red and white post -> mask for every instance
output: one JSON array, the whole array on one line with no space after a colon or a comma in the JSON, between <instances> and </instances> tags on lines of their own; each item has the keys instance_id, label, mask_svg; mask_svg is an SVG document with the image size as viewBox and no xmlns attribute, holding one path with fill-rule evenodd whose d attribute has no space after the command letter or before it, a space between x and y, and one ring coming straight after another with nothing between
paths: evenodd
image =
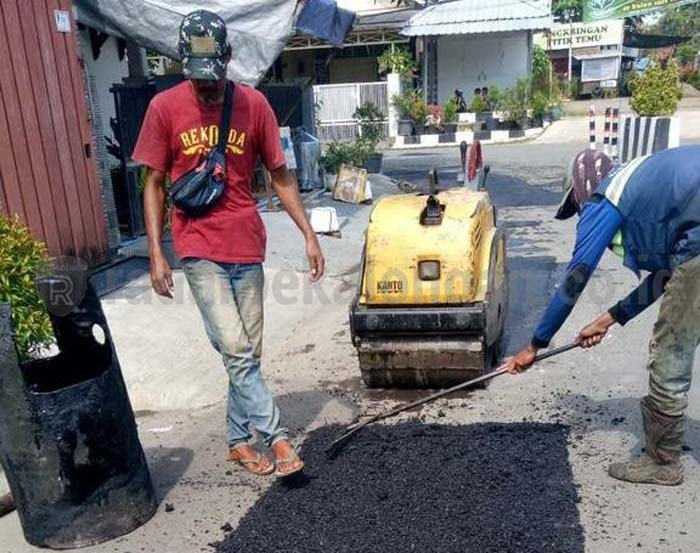
<instances>
[{"instance_id":1,"label":"red and white post","mask_svg":"<svg viewBox=\"0 0 700 553\"><path fill-rule=\"evenodd\" d=\"M589 148L592 150L596 150L596 144L595 111L595 106L591 105L589 109Z\"/></svg>"},{"instance_id":2,"label":"red and white post","mask_svg":"<svg viewBox=\"0 0 700 553\"><path fill-rule=\"evenodd\" d=\"M610 155L610 140L611 128L612 112L612 108L608 107L605 111L604 132L604 140L603 151L606 155Z\"/></svg>"},{"instance_id":3,"label":"red and white post","mask_svg":"<svg viewBox=\"0 0 700 553\"><path fill-rule=\"evenodd\" d=\"M619 133L619 118L620 112L619 108L614 108L612 115L612 134L611 143L612 149L611 153L613 161L617 160L619 155L618 151Z\"/></svg>"}]
</instances>

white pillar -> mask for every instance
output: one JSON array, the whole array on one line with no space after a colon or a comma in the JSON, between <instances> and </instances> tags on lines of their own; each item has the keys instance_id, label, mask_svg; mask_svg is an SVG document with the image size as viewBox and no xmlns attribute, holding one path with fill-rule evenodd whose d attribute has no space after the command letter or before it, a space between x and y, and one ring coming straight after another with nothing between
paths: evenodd
<instances>
[{"instance_id":1,"label":"white pillar","mask_svg":"<svg viewBox=\"0 0 700 553\"><path fill-rule=\"evenodd\" d=\"M398 124L399 114L392 104L392 99L394 95L399 95L401 92L401 79L399 73L389 73L387 76L387 95L389 104L388 111L389 133L390 138L398 135Z\"/></svg>"}]
</instances>

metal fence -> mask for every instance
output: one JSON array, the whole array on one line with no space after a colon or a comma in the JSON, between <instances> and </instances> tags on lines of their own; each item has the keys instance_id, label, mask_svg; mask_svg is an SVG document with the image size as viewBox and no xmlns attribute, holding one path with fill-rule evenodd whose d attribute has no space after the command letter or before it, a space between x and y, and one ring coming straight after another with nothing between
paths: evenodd
<instances>
[{"instance_id":1,"label":"metal fence","mask_svg":"<svg viewBox=\"0 0 700 553\"><path fill-rule=\"evenodd\" d=\"M389 105L387 86L387 82L377 82L373 83L356 83L325 85L317 85L313 87L316 129L319 139L323 141L332 140L350 140L355 138L359 131L357 122L353 116L357 108L369 103L376 105L383 113L387 114ZM385 125L385 132L388 136L388 121Z\"/></svg>"}]
</instances>

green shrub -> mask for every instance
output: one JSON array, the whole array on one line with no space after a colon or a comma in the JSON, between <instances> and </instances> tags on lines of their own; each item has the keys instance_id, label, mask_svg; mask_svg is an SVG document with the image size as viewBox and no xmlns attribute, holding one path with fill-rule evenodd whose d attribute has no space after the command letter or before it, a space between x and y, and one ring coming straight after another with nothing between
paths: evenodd
<instances>
[{"instance_id":1,"label":"green shrub","mask_svg":"<svg viewBox=\"0 0 700 553\"><path fill-rule=\"evenodd\" d=\"M696 88L700 90L700 72L696 71L692 67L688 67L680 70L680 81L687 83Z\"/></svg>"},{"instance_id":2,"label":"green shrub","mask_svg":"<svg viewBox=\"0 0 700 553\"><path fill-rule=\"evenodd\" d=\"M27 358L53 343L53 334L50 320L36 288L35 278L47 268L48 258L45 245L32 237L28 229L22 225L17 217L0 216L0 303L8 303L11 307L17 349L22 360Z\"/></svg>"},{"instance_id":3,"label":"green shrub","mask_svg":"<svg viewBox=\"0 0 700 553\"><path fill-rule=\"evenodd\" d=\"M360 126L360 134L363 139L372 145L372 150L374 150L379 142L385 138L385 133L384 131L386 116L374 103L368 102L357 108L353 116L358 122Z\"/></svg>"},{"instance_id":4,"label":"green shrub","mask_svg":"<svg viewBox=\"0 0 700 553\"><path fill-rule=\"evenodd\" d=\"M533 89L548 95L550 86L549 85L551 70L551 63L548 52L540 46L535 45L533 49L532 68Z\"/></svg>"},{"instance_id":5,"label":"green shrub","mask_svg":"<svg viewBox=\"0 0 700 553\"><path fill-rule=\"evenodd\" d=\"M504 112L505 121L509 121L521 127L528 119L528 110L530 107L530 96L531 84L530 79L524 77L519 79L514 86L503 91L499 105L499 109Z\"/></svg>"},{"instance_id":6,"label":"green shrub","mask_svg":"<svg viewBox=\"0 0 700 553\"><path fill-rule=\"evenodd\" d=\"M423 98L421 91L416 89L409 89L401 94L392 96L391 102L393 107L396 109L401 119L410 119L419 124L424 124L425 117L428 115L427 105Z\"/></svg>"},{"instance_id":7,"label":"green shrub","mask_svg":"<svg viewBox=\"0 0 700 553\"><path fill-rule=\"evenodd\" d=\"M410 106L410 117L416 125L424 125L426 118L429 113L427 104L425 101L421 92L417 90L413 90L411 95Z\"/></svg>"},{"instance_id":8,"label":"green shrub","mask_svg":"<svg viewBox=\"0 0 700 553\"><path fill-rule=\"evenodd\" d=\"M501 99L501 91L497 84L489 84L488 91L486 100L487 106L487 110L492 111L497 110Z\"/></svg>"},{"instance_id":9,"label":"green shrub","mask_svg":"<svg viewBox=\"0 0 700 553\"><path fill-rule=\"evenodd\" d=\"M451 123L455 122L458 118L458 106L457 102L454 98L450 98L445 104L443 108L443 118L445 123Z\"/></svg>"},{"instance_id":10,"label":"green shrub","mask_svg":"<svg viewBox=\"0 0 700 553\"><path fill-rule=\"evenodd\" d=\"M416 69L416 65L412 55L405 47L392 47L387 49L377 58L379 73L397 73L403 77L410 77Z\"/></svg>"},{"instance_id":11,"label":"green shrub","mask_svg":"<svg viewBox=\"0 0 700 553\"><path fill-rule=\"evenodd\" d=\"M655 116L672 115L676 112L679 101L682 96L682 90L678 84L678 68L675 60L671 59L664 68L658 61L653 61L641 75L635 75L630 81L630 86L632 97L630 104L633 110L640 116Z\"/></svg>"},{"instance_id":12,"label":"green shrub","mask_svg":"<svg viewBox=\"0 0 700 553\"><path fill-rule=\"evenodd\" d=\"M696 48L691 44L684 44L678 48L677 53L678 58L681 65L688 65L693 63L695 59L696 55Z\"/></svg>"},{"instance_id":13,"label":"green shrub","mask_svg":"<svg viewBox=\"0 0 700 553\"><path fill-rule=\"evenodd\" d=\"M469 108L469 112L478 113L483 112L487 110L487 104L485 100L479 95L478 95L473 98Z\"/></svg>"},{"instance_id":14,"label":"green shrub","mask_svg":"<svg viewBox=\"0 0 700 553\"><path fill-rule=\"evenodd\" d=\"M538 91L533 94L531 102L531 106L532 112L534 117L543 117L544 114L548 106L548 100L546 94L540 91Z\"/></svg>"},{"instance_id":15,"label":"green shrub","mask_svg":"<svg viewBox=\"0 0 700 553\"><path fill-rule=\"evenodd\" d=\"M348 143L336 141L332 141L327 147L326 151L321 159L321 163L324 170L327 173L333 174L338 172L339 167L343 164L354 164L356 154L353 143Z\"/></svg>"}]
</instances>

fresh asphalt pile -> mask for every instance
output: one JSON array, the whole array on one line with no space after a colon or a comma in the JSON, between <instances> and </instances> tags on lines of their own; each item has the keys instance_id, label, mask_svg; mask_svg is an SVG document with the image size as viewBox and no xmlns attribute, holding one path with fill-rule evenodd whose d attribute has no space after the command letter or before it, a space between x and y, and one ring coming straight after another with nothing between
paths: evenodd
<instances>
[{"instance_id":1,"label":"fresh asphalt pile","mask_svg":"<svg viewBox=\"0 0 700 553\"><path fill-rule=\"evenodd\" d=\"M342 429L338 427L324 427L310 434L301 451L307 465L304 479L292 483L277 482L251 509L232 533L215 546L219 552L308 553L438 551L442 553L501 552L584 552L584 538L577 509L578 498L567 456L568 428L557 424L518 423L514 424L430 425L413 422L366 428L331 459L324 453L326 448Z\"/></svg>"}]
</instances>

